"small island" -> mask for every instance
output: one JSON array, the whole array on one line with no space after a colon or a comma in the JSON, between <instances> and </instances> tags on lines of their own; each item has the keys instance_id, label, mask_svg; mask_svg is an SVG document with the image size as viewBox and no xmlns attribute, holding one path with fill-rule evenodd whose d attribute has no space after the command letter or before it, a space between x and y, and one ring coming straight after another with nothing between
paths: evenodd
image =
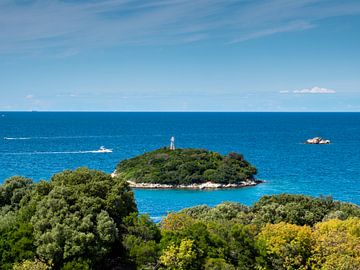
<instances>
[{"instance_id":1,"label":"small island","mask_svg":"<svg viewBox=\"0 0 360 270\"><path fill-rule=\"evenodd\" d=\"M309 144L330 144L331 142L330 140L324 139L320 137L316 137L314 138L309 139L304 143Z\"/></svg>"},{"instance_id":2,"label":"small island","mask_svg":"<svg viewBox=\"0 0 360 270\"><path fill-rule=\"evenodd\" d=\"M233 188L253 186L263 182L254 178L258 170L242 157L242 155L234 152L224 155L204 149L173 149L164 147L133 158L121 161L117 166L113 176L119 177L127 181L131 187L138 188L161 188L168 189L173 188L196 189Z\"/></svg>"}]
</instances>

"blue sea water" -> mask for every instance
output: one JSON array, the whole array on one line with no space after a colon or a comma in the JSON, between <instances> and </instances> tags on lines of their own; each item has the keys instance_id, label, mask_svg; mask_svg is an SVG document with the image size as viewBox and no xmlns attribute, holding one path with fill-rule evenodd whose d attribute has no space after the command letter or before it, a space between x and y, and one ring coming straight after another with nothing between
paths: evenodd
<instances>
[{"instance_id":1,"label":"blue sea water","mask_svg":"<svg viewBox=\"0 0 360 270\"><path fill-rule=\"evenodd\" d=\"M253 187L238 189L207 191L181 190L134 190L139 210L155 218L161 217L169 211L175 211L185 207L201 204L215 205L224 201L235 201L250 205L264 195L280 193L292 193L314 195L331 195L336 199L360 204L360 113L89 113L2 112L0 116L0 182L13 175L22 175L35 179L50 179L51 175L65 169L74 169L82 165L111 173L119 161L169 144L170 136L175 135L177 147L188 147L205 148L225 154L231 151L243 153L246 158L259 169L258 179L266 179L266 183ZM321 136L332 140L331 145L307 145L303 143L307 138ZM94 153L101 145L113 149L113 153Z\"/></svg>"}]
</instances>

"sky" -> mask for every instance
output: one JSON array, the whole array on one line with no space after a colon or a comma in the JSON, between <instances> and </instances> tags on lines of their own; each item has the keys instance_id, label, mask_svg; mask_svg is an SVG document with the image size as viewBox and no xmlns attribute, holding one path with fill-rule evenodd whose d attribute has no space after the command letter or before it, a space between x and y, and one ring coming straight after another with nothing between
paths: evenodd
<instances>
[{"instance_id":1,"label":"sky","mask_svg":"<svg viewBox=\"0 0 360 270\"><path fill-rule=\"evenodd\" d=\"M360 0L155 0L149 1L129 0L0 0L0 111L236 111L283 111L290 112L329 111L360 112Z\"/></svg>"}]
</instances>

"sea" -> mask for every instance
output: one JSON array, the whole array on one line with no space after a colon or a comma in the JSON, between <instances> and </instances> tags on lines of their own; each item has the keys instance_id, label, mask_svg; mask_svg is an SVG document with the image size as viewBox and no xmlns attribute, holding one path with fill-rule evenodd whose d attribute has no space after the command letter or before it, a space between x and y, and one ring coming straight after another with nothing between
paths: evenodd
<instances>
[{"instance_id":1,"label":"sea","mask_svg":"<svg viewBox=\"0 0 360 270\"><path fill-rule=\"evenodd\" d=\"M238 189L214 190L134 190L136 201L140 212L149 214L154 220L158 220L169 212L176 211L186 207L205 204L211 206L227 201L232 201L250 205L257 201L261 196L281 193L302 194L317 196L331 196L335 199L360 205L360 113L256 113L142 112L0 112L0 183L15 175L22 175L37 181L42 179L49 180L54 173L83 166L112 173L118 162L170 144L171 135L175 137L175 145L179 148L204 148L224 154L234 151L240 153L259 170L257 178L266 182L256 186ZM303 143L308 139L317 136L332 140L330 145L309 145ZM112 149L113 153L98 153L100 146Z\"/></svg>"}]
</instances>

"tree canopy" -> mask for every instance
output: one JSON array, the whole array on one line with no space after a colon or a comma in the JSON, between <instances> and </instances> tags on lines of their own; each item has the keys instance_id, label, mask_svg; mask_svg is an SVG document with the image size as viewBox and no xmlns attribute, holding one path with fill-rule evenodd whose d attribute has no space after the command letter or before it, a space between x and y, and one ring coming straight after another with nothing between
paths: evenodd
<instances>
[{"instance_id":1,"label":"tree canopy","mask_svg":"<svg viewBox=\"0 0 360 270\"><path fill-rule=\"evenodd\" d=\"M178 212L169 213L160 223L154 223L149 216L138 214L132 191L124 179L86 168L80 168L73 171L64 171L53 176L50 181L42 181L35 183L25 177L12 177L0 185L0 270L42 269L67 270L136 270L154 269L213 270L287 269L328 270L332 269L351 270L360 269L360 208L352 204L335 201L330 197L313 198L308 196L283 194L263 197L251 207L232 202L225 202L214 207L203 205L185 209Z\"/></svg>"},{"instance_id":2,"label":"tree canopy","mask_svg":"<svg viewBox=\"0 0 360 270\"><path fill-rule=\"evenodd\" d=\"M202 149L181 149L171 150L167 148L162 148L130 159L124 160L119 163L116 168L116 172L118 176L126 180L141 183L154 183L176 185L187 185L197 183L212 182L226 184L238 184L248 180L253 180L256 173L256 168L246 161L242 155L232 152L225 156L218 153Z\"/></svg>"},{"instance_id":3,"label":"tree canopy","mask_svg":"<svg viewBox=\"0 0 360 270\"><path fill-rule=\"evenodd\" d=\"M29 180L19 177L10 178L0 188L1 193L2 211L9 209L1 221L3 225L0 229L1 239L0 246L3 263L1 269L10 269L11 262L18 262L24 259L29 259L35 256L48 263L52 264L55 269L72 265L82 265L82 267L97 268L105 265L112 266L112 261L125 256L125 250L120 244L126 231L124 227L123 219L131 214L137 212L136 206L132 192L125 181L121 181L101 172L84 168L80 168L74 171L67 171L54 175L50 182L34 184ZM26 264L18 264L18 268L36 263L30 261Z\"/></svg>"}]
</instances>

